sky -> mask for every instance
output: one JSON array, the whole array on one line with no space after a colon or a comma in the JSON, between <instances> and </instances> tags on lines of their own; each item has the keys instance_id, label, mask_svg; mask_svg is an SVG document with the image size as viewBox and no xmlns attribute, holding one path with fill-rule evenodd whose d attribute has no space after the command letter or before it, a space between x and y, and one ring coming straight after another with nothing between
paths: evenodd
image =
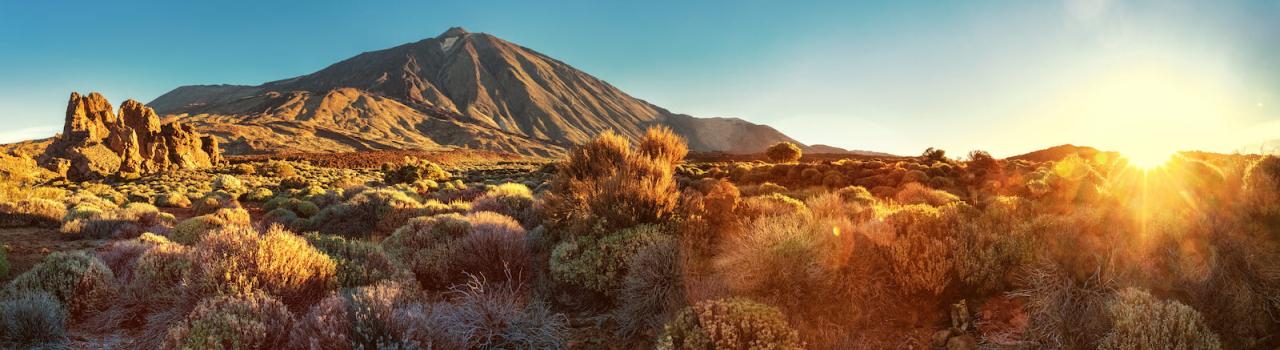
<instances>
[{"instance_id":1,"label":"sky","mask_svg":"<svg viewBox=\"0 0 1280 350\"><path fill-rule=\"evenodd\" d=\"M0 0L0 142L49 136L60 129L69 92L100 91L116 106L127 97L147 102L177 86L197 84L255 84L306 74L353 55L435 36L453 26L489 33L564 61L635 96L676 112L705 117L730 116L770 125L803 142L908 155L936 146L954 155L980 148L1002 157L1069 142L1135 154L1194 149L1227 152L1280 136L1280 1L1104 0L988 1L641 1L287 1L125 1L109 2Z\"/></svg>"}]
</instances>

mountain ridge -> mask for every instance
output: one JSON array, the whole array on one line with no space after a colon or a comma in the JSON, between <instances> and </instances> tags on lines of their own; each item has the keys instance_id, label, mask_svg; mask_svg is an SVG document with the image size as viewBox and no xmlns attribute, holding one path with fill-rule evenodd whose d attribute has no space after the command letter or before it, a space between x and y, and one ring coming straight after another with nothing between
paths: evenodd
<instances>
[{"instance_id":1,"label":"mountain ridge","mask_svg":"<svg viewBox=\"0 0 1280 350\"><path fill-rule=\"evenodd\" d=\"M456 26L435 37L383 49L361 53L309 74L267 82L260 85L192 85L177 87L147 104L168 119L187 121L220 139L229 153L258 153L284 151L299 147L314 151L351 151L396 148L473 147L538 156L555 155L608 129L635 140L650 126L666 125L689 140L691 150L755 153L778 141L800 143L770 127L735 118L699 118L676 113L631 96L612 85L549 56L485 33L472 33Z\"/></svg>"}]
</instances>

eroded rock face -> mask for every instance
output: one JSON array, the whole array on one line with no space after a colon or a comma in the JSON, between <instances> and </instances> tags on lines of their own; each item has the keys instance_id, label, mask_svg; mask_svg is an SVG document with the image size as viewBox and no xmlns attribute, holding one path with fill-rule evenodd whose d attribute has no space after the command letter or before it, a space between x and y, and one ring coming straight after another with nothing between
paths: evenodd
<instances>
[{"instance_id":1,"label":"eroded rock face","mask_svg":"<svg viewBox=\"0 0 1280 350\"><path fill-rule=\"evenodd\" d=\"M114 174L143 174L175 169L193 169L213 166L223 160L216 140L200 135L189 125L178 123L161 124L160 119L152 109L134 100L127 100L120 107L118 116L113 112L110 103L97 92L84 96L72 92L69 102L63 132L48 148L40 158L41 165L55 171L70 179L77 180L99 178Z\"/></svg>"}]
</instances>

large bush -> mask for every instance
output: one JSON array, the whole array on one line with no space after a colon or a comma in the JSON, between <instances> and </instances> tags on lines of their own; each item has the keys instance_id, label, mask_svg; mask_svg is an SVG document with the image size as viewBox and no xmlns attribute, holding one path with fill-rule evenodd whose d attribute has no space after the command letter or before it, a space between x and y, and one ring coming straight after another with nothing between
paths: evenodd
<instances>
[{"instance_id":1,"label":"large bush","mask_svg":"<svg viewBox=\"0 0 1280 350\"><path fill-rule=\"evenodd\" d=\"M541 222L540 207L529 188L525 185L512 183L505 183L489 189L485 194L473 200L470 210L474 212L487 211L499 213L514 218L527 228L533 228Z\"/></svg>"},{"instance_id":2,"label":"large bush","mask_svg":"<svg viewBox=\"0 0 1280 350\"><path fill-rule=\"evenodd\" d=\"M616 312L620 333L624 336L643 334L648 331L660 329L685 304L684 285L684 273L678 245L673 239L663 239L642 249L629 261L626 274L619 292L619 307Z\"/></svg>"},{"instance_id":3,"label":"large bush","mask_svg":"<svg viewBox=\"0 0 1280 350\"><path fill-rule=\"evenodd\" d=\"M211 232L195 246L195 259L198 265L198 286L202 291L230 293L266 292L294 310L303 310L322 298L331 290L337 286L336 265L333 260L307 243L305 239L275 226L262 235L250 227L230 227Z\"/></svg>"},{"instance_id":4,"label":"large bush","mask_svg":"<svg viewBox=\"0 0 1280 350\"><path fill-rule=\"evenodd\" d=\"M381 243L390 256L411 271L424 289L433 290L442 290L465 281L467 273L481 275L491 281L519 278L529 271L529 255L524 240L525 230L514 219L500 214L487 212L465 214L446 214L413 219Z\"/></svg>"},{"instance_id":5,"label":"large bush","mask_svg":"<svg viewBox=\"0 0 1280 350\"><path fill-rule=\"evenodd\" d=\"M45 257L43 261L14 279L6 287L7 293L44 292L54 297L67 308L71 316L78 319L92 313L105 309L116 294L116 287L113 273L98 257L83 251L55 252Z\"/></svg>"},{"instance_id":6,"label":"large bush","mask_svg":"<svg viewBox=\"0 0 1280 350\"><path fill-rule=\"evenodd\" d=\"M385 175L384 182L388 184L413 183L421 180L442 181L447 180L453 176L436 164L427 160L407 159L404 164L396 166L394 165L384 165L382 169Z\"/></svg>"},{"instance_id":7,"label":"large bush","mask_svg":"<svg viewBox=\"0 0 1280 350\"><path fill-rule=\"evenodd\" d=\"M556 246L550 257L550 271L557 281L589 290L610 295L620 288L627 271L628 265L639 251L667 236L664 227L656 225L641 225L620 230L612 234L599 238L592 236L580 236L563 242Z\"/></svg>"},{"instance_id":8,"label":"large bush","mask_svg":"<svg viewBox=\"0 0 1280 350\"><path fill-rule=\"evenodd\" d=\"M1111 317L1113 327L1100 342L1098 349L1221 349L1222 347L1216 334L1208 328L1199 312L1176 301L1166 301L1158 299L1139 289L1127 288L1117 292L1107 304L1106 308Z\"/></svg>"},{"instance_id":9,"label":"large bush","mask_svg":"<svg viewBox=\"0 0 1280 350\"><path fill-rule=\"evenodd\" d=\"M170 329L165 340L164 348L177 349L280 349L287 343L292 317L285 305L268 295L259 293L212 296L205 299L181 322Z\"/></svg>"},{"instance_id":10,"label":"large bush","mask_svg":"<svg viewBox=\"0 0 1280 350\"><path fill-rule=\"evenodd\" d=\"M668 324L659 340L658 349L801 349L805 346L800 342L798 333L788 326L781 312L772 307L754 302L748 299L733 298L729 299L703 301L683 310Z\"/></svg>"},{"instance_id":11,"label":"large bush","mask_svg":"<svg viewBox=\"0 0 1280 350\"><path fill-rule=\"evenodd\" d=\"M329 256L337 265L337 278L339 285L343 288L353 288L373 284L383 280L390 279L395 275L396 269L380 245L370 242L359 240L348 240L339 236L310 233L305 235L306 240L319 250Z\"/></svg>"},{"instance_id":12,"label":"large bush","mask_svg":"<svg viewBox=\"0 0 1280 350\"><path fill-rule=\"evenodd\" d=\"M688 152L685 143L668 128L651 128L634 149L626 139L611 132L606 132L571 151L566 159L556 165L557 173L551 181L551 188L545 197L547 222L563 235L603 235L619 229L647 223L661 223L673 215L679 199L679 191L672 176L677 162Z\"/></svg>"},{"instance_id":13,"label":"large bush","mask_svg":"<svg viewBox=\"0 0 1280 350\"><path fill-rule=\"evenodd\" d=\"M794 143L784 141L776 143L768 148L765 153L768 158L773 162L782 163L796 162L802 157L802 150Z\"/></svg>"},{"instance_id":14,"label":"large bush","mask_svg":"<svg viewBox=\"0 0 1280 350\"><path fill-rule=\"evenodd\" d=\"M457 287L451 300L424 305L411 306L397 312L397 321L406 331L406 337L426 348L505 349L559 349L568 347L567 330L567 319L562 315L551 312L546 304L527 300L519 290L508 284L491 285L475 279Z\"/></svg>"},{"instance_id":15,"label":"large bush","mask_svg":"<svg viewBox=\"0 0 1280 350\"><path fill-rule=\"evenodd\" d=\"M46 348L55 349L64 347L67 340L65 326L67 319L67 313L63 306L50 294L41 291L20 293L0 300L0 347L37 349Z\"/></svg>"}]
</instances>

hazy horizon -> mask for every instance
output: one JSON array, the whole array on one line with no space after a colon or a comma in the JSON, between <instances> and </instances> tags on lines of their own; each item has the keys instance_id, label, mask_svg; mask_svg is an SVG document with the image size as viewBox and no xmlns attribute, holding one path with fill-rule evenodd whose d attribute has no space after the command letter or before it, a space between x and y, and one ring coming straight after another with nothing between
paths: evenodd
<instances>
[{"instance_id":1,"label":"hazy horizon","mask_svg":"<svg viewBox=\"0 0 1280 350\"><path fill-rule=\"evenodd\" d=\"M631 95L676 112L702 117L729 116L769 125L802 142L910 155L932 145L957 155L978 148L1003 157L1067 142L1123 152L1160 152L1172 147L1225 152L1280 136L1280 72L1273 67L1280 55L1280 3L1232 2L1071 0L1047 2L988 1L962 4L906 3L789 4L722 2L639 4L558 3L553 5L505 2L479 8L462 2L412 3L308 4L172 4L164 2L130 2L122 4L0 2L0 95L1 142L50 135L60 129L68 93L100 91L115 105L128 98L147 102L177 86L201 84L256 84L310 73L348 57L434 36L453 26L489 33L563 61L616 86Z\"/></svg>"}]
</instances>

